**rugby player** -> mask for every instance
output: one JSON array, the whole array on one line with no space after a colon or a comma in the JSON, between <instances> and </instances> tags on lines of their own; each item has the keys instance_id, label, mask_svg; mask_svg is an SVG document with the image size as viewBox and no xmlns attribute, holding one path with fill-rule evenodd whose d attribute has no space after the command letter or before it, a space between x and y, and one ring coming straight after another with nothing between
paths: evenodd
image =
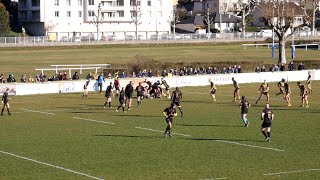
<instances>
[{"instance_id":1,"label":"rugby player","mask_svg":"<svg viewBox=\"0 0 320 180\"><path fill-rule=\"evenodd\" d=\"M290 97L291 93L291 89L288 83L286 81L284 84L285 98L286 102L287 100L287 106L289 106L290 108L291 104L291 98Z\"/></svg>"},{"instance_id":2,"label":"rugby player","mask_svg":"<svg viewBox=\"0 0 320 180\"><path fill-rule=\"evenodd\" d=\"M114 87L116 91L116 96L118 96L119 95L120 87L119 77L116 77L114 81Z\"/></svg>"},{"instance_id":3,"label":"rugby player","mask_svg":"<svg viewBox=\"0 0 320 180\"><path fill-rule=\"evenodd\" d=\"M89 80L87 81L86 82L83 87L84 88L84 92L82 97L87 97L88 93L88 89L87 89L90 81Z\"/></svg>"},{"instance_id":4,"label":"rugby player","mask_svg":"<svg viewBox=\"0 0 320 180\"><path fill-rule=\"evenodd\" d=\"M167 135L168 132L169 137L172 137L171 131L173 118L175 116L177 116L176 109L175 110L175 106L172 102L170 106L171 107L166 108L163 112L163 114L164 114L167 125L166 129L164 133L164 137L168 136Z\"/></svg>"},{"instance_id":5,"label":"rugby player","mask_svg":"<svg viewBox=\"0 0 320 180\"><path fill-rule=\"evenodd\" d=\"M258 99L256 101L256 105L261 98L263 94L264 95L265 95L267 99L266 102L267 105L269 102L269 86L267 82L266 81L265 79L264 81L261 85L258 91L259 94L260 92L260 95Z\"/></svg>"},{"instance_id":6,"label":"rugby player","mask_svg":"<svg viewBox=\"0 0 320 180\"><path fill-rule=\"evenodd\" d=\"M3 116L4 109L6 108L9 116L10 114L11 116L10 109L9 100L11 100L9 97L9 90L11 89L7 88L5 92L3 93L2 100L2 105L3 103L2 108L1 115Z\"/></svg>"},{"instance_id":7,"label":"rugby player","mask_svg":"<svg viewBox=\"0 0 320 180\"><path fill-rule=\"evenodd\" d=\"M234 87L234 94L233 92L234 96L234 102L236 102L237 97L240 101L240 88L237 82L234 78L233 76L232 79Z\"/></svg>"},{"instance_id":8,"label":"rugby player","mask_svg":"<svg viewBox=\"0 0 320 180\"><path fill-rule=\"evenodd\" d=\"M300 90L300 94L302 103L301 107L305 107L307 108L309 107L308 102L308 92L306 87L301 82L297 82L297 84Z\"/></svg>"},{"instance_id":9,"label":"rugby player","mask_svg":"<svg viewBox=\"0 0 320 180\"><path fill-rule=\"evenodd\" d=\"M210 94L214 102L215 100L216 102L216 96L215 98L216 91L217 89L215 85L212 81L213 80L209 79L210 85L211 87Z\"/></svg>"},{"instance_id":10,"label":"rugby player","mask_svg":"<svg viewBox=\"0 0 320 180\"><path fill-rule=\"evenodd\" d=\"M131 110L132 99L132 95L134 90L133 89L133 85L132 87L133 82L131 80L126 87L125 90L126 101L127 99L128 101L128 109L127 109L128 111Z\"/></svg>"},{"instance_id":11,"label":"rugby player","mask_svg":"<svg viewBox=\"0 0 320 180\"><path fill-rule=\"evenodd\" d=\"M280 92L276 94L276 97L281 94L282 94L285 99L285 96L284 89L285 79L283 79L279 82L278 83L277 85L280 91Z\"/></svg>"},{"instance_id":12,"label":"rugby player","mask_svg":"<svg viewBox=\"0 0 320 180\"><path fill-rule=\"evenodd\" d=\"M311 71L308 72L307 85L307 90L308 94L311 94L312 93L311 82Z\"/></svg>"},{"instance_id":13,"label":"rugby player","mask_svg":"<svg viewBox=\"0 0 320 180\"><path fill-rule=\"evenodd\" d=\"M105 82L105 81L103 73L99 73L101 74L98 76L97 82L98 80L99 93L102 94L102 90L103 82Z\"/></svg>"},{"instance_id":14,"label":"rugby player","mask_svg":"<svg viewBox=\"0 0 320 180\"><path fill-rule=\"evenodd\" d=\"M241 114L242 120L246 128L247 127L249 126L248 118L247 120L246 115L247 117L249 107L251 106L249 102L247 101L245 96L242 96L241 101L239 105L239 106L241 109Z\"/></svg>"},{"instance_id":15,"label":"rugby player","mask_svg":"<svg viewBox=\"0 0 320 180\"><path fill-rule=\"evenodd\" d=\"M152 84L149 80L148 82L146 78L144 82L148 85L147 92L148 93L150 93L150 91L152 88Z\"/></svg>"},{"instance_id":16,"label":"rugby player","mask_svg":"<svg viewBox=\"0 0 320 180\"><path fill-rule=\"evenodd\" d=\"M126 98L125 91L124 87L122 87L120 92L119 93L119 100L120 104L116 110L117 113L118 111L122 106L123 113L124 111L125 113L125 100Z\"/></svg>"},{"instance_id":17,"label":"rugby player","mask_svg":"<svg viewBox=\"0 0 320 180\"><path fill-rule=\"evenodd\" d=\"M170 87L167 83L165 79L163 77L161 80L161 84L164 85L166 90L166 94L164 94L165 97L166 95L168 99L172 98L170 96L170 90L169 92Z\"/></svg>"},{"instance_id":18,"label":"rugby player","mask_svg":"<svg viewBox=\"0 0 320 180\"><path fill-rule=\"evenodd\" d=\"M145 89L141 84L141 82L138 83L140 84L136 87L137 97L137 107L139 107L139 104L140 106L144 95Z\"/></svg>"},{"instance_id":19,"label":"rugby player","mask_svg":"<svg viewBox=\"0 0 320 180\"><path fill-rule=\"evenodd\" d=\"M274 118L274 114L273 113L269 108L269 104L266 104L265 108L262 112L261 116L261 120L263 120L263 122L261 127L261 131L262 133L265 137L265 141L270 142L270 135L271 125Z\"/></svg>"},{"instance_id":20,"label":"rugby player","mask_svg":"<svg viewBox=\"0 0 320 180\"><path fill-rule=\"evenodd\" d=\"M180 100L182 99L182 93L179 89L177 86L175 91L173 91L171 98L172 104L175 104L173 105L178 107L181 114L181 118L182 117L184 116L183 111L180 104Z\"/></svg>"},{"instance_id":21,"label":"rugby player","mask_svg":"<svg viewBox=\"0 0 320 180\"><path fill-rule=\"evenodd\" d=\"M110 84L107 88L105 93L106 101L104 105L104 108L106 108L106 105L109 104L109 108L112 108L111 104L112 98L111 100L111 96L113 96L113 93L112 88L113 90L112 82L110 82Z\"/></svg>"}]
</instances>

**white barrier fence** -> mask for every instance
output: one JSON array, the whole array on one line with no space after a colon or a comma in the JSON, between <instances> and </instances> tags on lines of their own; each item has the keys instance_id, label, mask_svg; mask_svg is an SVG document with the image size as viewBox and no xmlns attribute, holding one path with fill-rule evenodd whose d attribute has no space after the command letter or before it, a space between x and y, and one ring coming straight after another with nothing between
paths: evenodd
<instances>
[{"instance_id":1,"label":"white barrier fence","mask_svg":"<svg viewBox=\"0 0 320 180\"><path fill-rule=\"evenodd\" d=\"M308 69L303 71L293 71L275 72L253 73L227 74L204 75L194 76L169 77L165 78L168 83L171 87L203 86L209 85L208 79L211 79L215 84L220 85L232 84L231 78L234 77L238 83L255 83L262 82L265 80L268 82L278 82L283 78L290 82L291 81L301 81L305 82L307 78L308 74ZM83 87L86 80L81 80L77 81L62 81L39 83L16 83L0 84L0 95L8 88L10 89L10 94L21 95L46 94L58 93L62 93L83 92ZM135 85L146 80L143 78L128 78L120 80L120 86L125 87L130 81L134 81ZM88 87L88 91L97 91L99 90L97 81L91 81ZM320 80L320 70L311 70L312 80ZM110 82L113 82L113 79L107 79L103 84L103 91L108 86ZM161 77L156 77L152 78L147 78L148 81L155 82L161 79Z\"/></svg>"}]
</instances>

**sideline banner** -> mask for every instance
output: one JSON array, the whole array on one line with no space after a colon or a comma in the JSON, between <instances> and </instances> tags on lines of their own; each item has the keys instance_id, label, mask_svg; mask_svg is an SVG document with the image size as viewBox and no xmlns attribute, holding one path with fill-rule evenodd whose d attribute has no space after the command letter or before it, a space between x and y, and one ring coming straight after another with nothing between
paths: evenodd
<instances>
[{"instance_id":1,"label":"sideline banner","mask_svg":"<svg viewBox=\"0 0 320 180\"><path fill-rule=\"evenodd\" d=\"M16 85L6 84L2 84L0 87L0 95L4 95L3 94L9 87L10 91L9 89L9 95L16 95Z\"/></svg>"}]
</instances>

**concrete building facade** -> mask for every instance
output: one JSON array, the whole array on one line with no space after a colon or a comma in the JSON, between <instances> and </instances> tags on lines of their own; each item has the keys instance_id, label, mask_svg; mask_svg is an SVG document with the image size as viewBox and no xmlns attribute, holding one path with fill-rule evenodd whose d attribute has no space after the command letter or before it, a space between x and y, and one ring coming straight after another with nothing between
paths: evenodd
<instances>
[{"instance_id":1,"label":"concrete building facade","mask_svg":"<svg viewBox=\"0 0 320 180\"><path fill-rule=\"evenodd\" d=\"M59 40L62 38L67 38L89 36L91 35L97 37L113 35L123 38L127 35L135 35L136 29L136 23L138 27L138 34L147 38L154 34L170 34L171 30L169 19L172 15L173 1L163 0L19 0L19 19L27 33L39 36L47 36L51 39ZM99 27L97 30L97 26L95 22L99 22ZM134 23L135 19L139 22Z\"/></svg>"}]
</instances>

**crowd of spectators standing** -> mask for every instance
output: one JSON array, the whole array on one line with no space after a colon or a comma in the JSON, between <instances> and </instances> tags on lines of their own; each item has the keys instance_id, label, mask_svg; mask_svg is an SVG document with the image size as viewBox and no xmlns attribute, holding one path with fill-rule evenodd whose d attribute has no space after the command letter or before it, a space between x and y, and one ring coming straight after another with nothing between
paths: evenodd
<instances>
[{"instance_id":1,"label":"crowd of spectators standing","mask_svg":"<svg viewBox=\"0 0 320 180\"><path fill-rule=\"evenodd\" d=\"M198 68L190 67L185 67L178 69L163 70L159 71L160 70L154 71L145 69L140 71L131 73L127 73L126 71L120 72L119 71L115 72L113 76L109 73L105 74L105 77L110 79L116 77L124 78L131 77L145 78L148 77L155 77L178 76L199 75L222 74L229 74L242 73L243 71L241 65L233 65L235 66L223 67L220 70L216 67L196 67ZM29 83L38 82L53 81L76 80L80 79L78 72L75 72L72 76L72 78L68 78L68 75L66 71L64 71L47 78L47 77L44 73L38 74L34 77L31 76L27 77L24 73L21 77L20 82L24 83L29 82ZM296 69L294 63L292 60L287 66L284 64L274 64L268 69L264 66L256 67L254 71L258 73L263 72L293 71L296 70L305 70L303 63L299 63ZM9 74L7 78L2 74L0 76L0 83L13 82L17 82L17 81L13 74ZM86 79L97 79L99 75L90 73L86 77Z\"/></svg>"}]
</instances>

